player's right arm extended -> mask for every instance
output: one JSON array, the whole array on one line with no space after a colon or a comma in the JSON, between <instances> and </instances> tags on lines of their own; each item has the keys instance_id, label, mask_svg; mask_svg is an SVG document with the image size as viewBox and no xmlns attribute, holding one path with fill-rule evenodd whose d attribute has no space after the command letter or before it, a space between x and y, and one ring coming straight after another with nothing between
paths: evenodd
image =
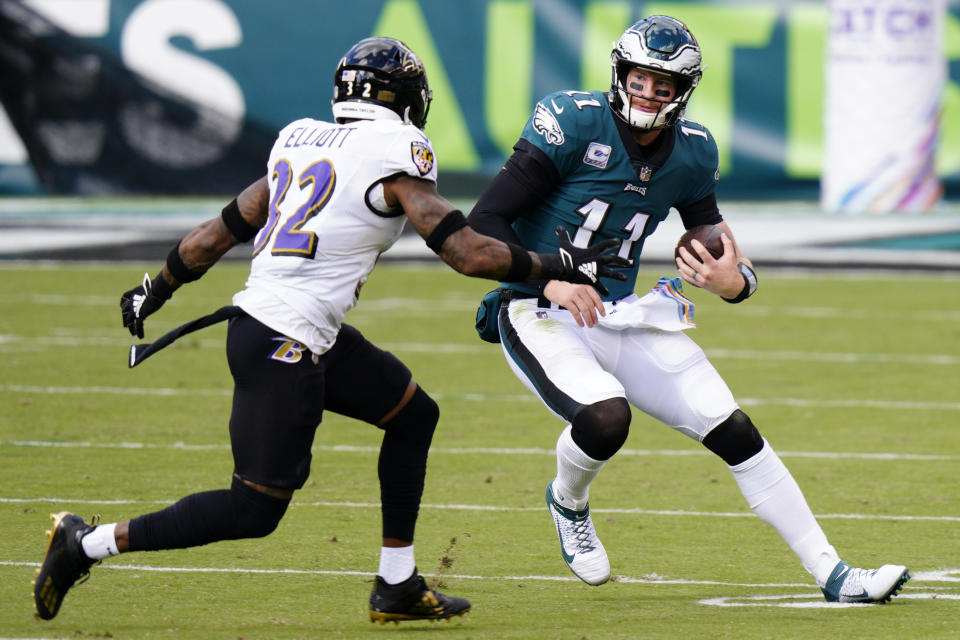
<instances>
[{"instance_id":1,"label":"player's right arm extended","mask_svg":"<svg viewBox=\"0 0 960 640\"><path fill-rule=\"evenodd\" d=\"M251 240L267 219L269 196L269 185L265 177L250 185L234 200L224 208L220 216L207 220L188 233L170 252L160 273L152 279L146 274L141 285L124 293L121 298L121 311L123 324L132 334L143 339L143 322L145 318L160 308L182 284L197 280L233 246Z\"/></svg>"},{"instance_id":2,"label":"player's right arm extended","mask_svg":"<svg viewBox=\"0 0 960 640\"><path fill-rule=\"evenodd\" d=\"M384 183L384 197L389 205L402 207L414 228L427 242L428 246L455 270L468 276L515 282L531 279L557 279L592 285L603 291L599 277L623 279L624 275L611 269L625 266L627 262L610 253L618 242L605 241L584 249L573 248L564 230L559 254L541 254L527 251L518 245L504 242L476 232L467 223L462 213L438 193L434 182L402 175Z\"/></svg>"}]
</instances>

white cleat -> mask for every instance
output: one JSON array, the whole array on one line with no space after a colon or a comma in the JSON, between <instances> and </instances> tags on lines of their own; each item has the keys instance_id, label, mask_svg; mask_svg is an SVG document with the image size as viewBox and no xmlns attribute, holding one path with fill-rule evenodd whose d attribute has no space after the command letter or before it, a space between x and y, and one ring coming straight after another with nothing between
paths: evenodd
<instances>
[{"instance_id":1,"label":"white cleat","mask_svg":"<svg viewBox=\"0 0 960 640\"><path fill-rule=\"evenodd\" d=\"M579 511L565 508L556 501L553 494L551 481L546 490L546 503L556 526L561 548L562 557L575 575L587 584L596 586L607 582L611 575L608 557L604 548L597 536L590 516L589 505Z\"/></svg>"},{"instance_id":2,"label":"white cleat","mask_svg":"<svg viewBox=\"0 0 960 640\"><path fill-rule=\"evenodd\" d=\"M907 567L900 565L884 565L878 569L869 570L854 568L842 561L835 566L826 583L821 589L828 602L855 603L886 603L896 594L910 578Z\"/></svg>"}]
</instances>

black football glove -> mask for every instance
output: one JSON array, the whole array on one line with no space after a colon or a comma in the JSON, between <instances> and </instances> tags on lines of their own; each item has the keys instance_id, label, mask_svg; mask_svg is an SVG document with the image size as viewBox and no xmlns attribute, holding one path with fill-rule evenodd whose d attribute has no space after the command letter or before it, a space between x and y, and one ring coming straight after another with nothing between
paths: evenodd
<instances>
[{"instance_id":1,"label":"black football glove","mask_svg":"<svg viewBox=\"0 0 960 640\"><path fill-rule=\"evenodd\" d=\"M138 287L126 292L122 295L120 304L123 324L132 334L142 339L144 336L143 323L146 317L158 310L172 295L173 289L163 278L161 274L157 276L156 281L152 282L149 275L145 273L142 284Z\"/></svg>"},{"instance_id":2,"label":"black football glove","mask_svg":"<svg viewBox=\"0 0 960 640\"><path fill-rule=\"evenodd\" d=\"M624 282L628 277L623 273L612 269L630 267L629 261L609 252L616 248L621 242L616 239L609 239L584 248L578 248L573 245L568 233L564 227L557 225L556 232L559 242L558 250L561 270L559 276L551 275L550 277L579 284L588 284L594 287L601 296L606 296L610 293L599 278L609 278Z\"/></svg>"}]
</instances>

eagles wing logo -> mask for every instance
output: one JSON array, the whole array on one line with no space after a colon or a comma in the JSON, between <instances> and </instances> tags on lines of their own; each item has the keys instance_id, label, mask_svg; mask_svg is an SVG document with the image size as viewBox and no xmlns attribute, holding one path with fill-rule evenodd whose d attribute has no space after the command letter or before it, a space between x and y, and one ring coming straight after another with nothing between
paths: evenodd
<instances>
[{"instance_id":1,"label":"eagles wing logo","mask_svg":"<svg viewBox=\"0 0 960 640\"><path fill-rule=\"evenodd\" d=\"M564 134L559 124L554 115L547 107L540 103L537 103L532 124L534 130L543 136L548 144L561 145L565 142Z\"/></svg>"},{"instance_id":2,"label":"eagles wing logo","mask_svg":"<svg viewBox=\"0 0 960 640\"><path fill-rule=\"evenodd\" d=\"M432 151L428 145L420 141L411 141L411 153L413 162L421 176L425 176L431 171L434 166L434 156Z\"/></svg>"}]
</instances>

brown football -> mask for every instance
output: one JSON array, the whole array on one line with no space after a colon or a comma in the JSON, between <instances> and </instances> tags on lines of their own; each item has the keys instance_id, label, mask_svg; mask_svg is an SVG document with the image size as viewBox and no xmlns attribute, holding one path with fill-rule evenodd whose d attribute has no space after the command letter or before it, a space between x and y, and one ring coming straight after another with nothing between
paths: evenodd
<instances>
[{"instance_id":1,"label":"brown football","mask_svg":"<svg viewBox=\"0 0 960 640\"><path fill-rule=\"evenodd\" d=\"M679 239L675 249L675 257L680 257L679 248L684 246L694 258L699 260L699 255L691 244L692 239L697 239L710 253L716 259L720 258L724 252L724 247L721 238L723 232L717 225L700 225L687 230Z\"/></svg>"}]
</instances>

